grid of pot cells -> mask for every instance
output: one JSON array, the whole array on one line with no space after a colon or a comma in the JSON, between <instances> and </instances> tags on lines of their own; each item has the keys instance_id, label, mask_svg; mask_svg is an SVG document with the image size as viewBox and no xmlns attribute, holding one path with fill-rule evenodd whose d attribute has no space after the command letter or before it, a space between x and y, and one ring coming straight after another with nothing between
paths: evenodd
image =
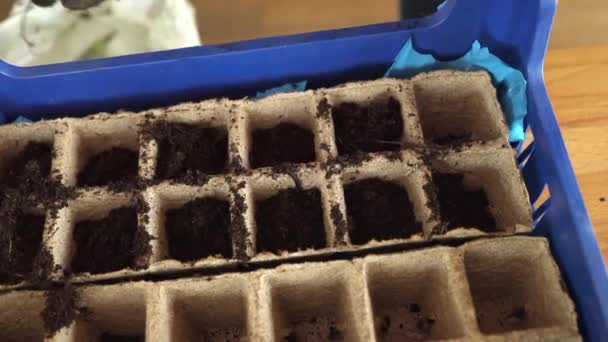
<instances>
[{"instance_id":1,"label":"grid of pot cells","mask_svg":"<svg viewBox=\"0 0 608 342\"><path fill-rule=\"evenodd\" d=\"M415 251L381 255L371 255L358 259L320 263L287 264L274 269L220 275L213 278L182 279L160 282L132 282L113 285L91 285L78 287L78 312L72 322L54 335L49 341L103 340L110 337L142 341L360 341L448 340L469 341L558 340L579 341L574 304L569 297L545 239L530 237L500 237L473 241L458 247L437 247ZM0 312L0 335L3 341L41 341L45 333L40 311L44 304L44 292L15 291L0 297L0 304L5 309Z\"/></svg>"},{"instance_id":2,"label":"grid of pot cells","mask_svg":"<svg viewBox=\"0 0 608 342\"><path fill-rule=\"evenodd\" d=\"M34 220L41 235L35 242L50 253L55 267L53 278L69 276L75 281L89 281L135 274L217 266L240 262L297 257L428 239L456 238L470 235L509 234L532 229L531 205L511 148L508 144L506 123L489 76L484 72L437 71L416 76L410 80L385 79L351 83L327 89L273 95L259 100L211 100L136 113L100 114L83 118L70 118L1 127L0 168L6 172L23 151L42 144L52 160L49 175L76 194L52 216L39 203L24 211L42 219Z\"/></svg>"}]
</instances>

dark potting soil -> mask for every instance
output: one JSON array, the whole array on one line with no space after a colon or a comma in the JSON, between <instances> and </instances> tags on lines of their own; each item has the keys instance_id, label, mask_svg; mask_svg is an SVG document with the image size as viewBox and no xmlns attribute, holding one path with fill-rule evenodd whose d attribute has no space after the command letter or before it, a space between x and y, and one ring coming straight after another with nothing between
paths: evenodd
<instances>
[{"instance_id":1,"label":"dark potting soil","mask_svg":"<svg viewBox=\"0 0 608 342\"><path fill-rule=\"evenodd\" d=\"M267 199L256 202L255 206L256 210L255 214L257 230L257 248L259 252L265 251L275 253L283 251L294 251L311 248L318 249L326 246L326 237L321 200L321 195L318 189L304 190L286 189Z\"/></svg>"},{"instance_id":2,"label":"dark potting soil","mask_svg":"<svg viewBox=\"0 0 608 342\"><path fill-rule=\"evenodd\" d=\"M470 190L466 188L463 183L463 174L433 173L433 182L437 190L437 196L439 203L441 217L447 224L447 230L464 227L467 228L476 228L488 232L494 232L498 231L495 221L488 208L489 203L485 193L482 189L476 190Z\"/></svg>"},{"instance_id":3,"label":"dark potting soil","mask_svg":"<svg viewBox=\"0 0 608 342\"><path fill-rule=\"evenodd\" d=\"M392 97L387 100L374 102L366 106L348 102L337 105L332 108L332 113L337 147L340 155L346 155L358 152L396 151L401 149L402 145L402 137L404 124L401 112L401 104L394 98Z\"/></svg>"},{"instance_id":4,"label":"dark potting soil","mask_svg":"<svg viewBox=\"0 0 608 342\"><path fill-rule=\"evenodd\" d=\"M0 177L0 282L9 283L14 283L26 280L31 282L44 280L53 267L52 259L47 250L41 248L46 212L33 215L27 211L41 205L45 210L49 210L51 218L55 218L58 207L63 206L71 194L51 174L51 166L53 154L52 144L46 143L30 142L13 158L3 165L3 171Z\"/></svg>"},{"instance_id":5,"label":"dark potting soil","mask_svg":"<svg viewBox=\"0 0 608 342\"><path fill-rule=\"evenodd\" d=\"M53 148L52 144L44 143L31 142L14 158L8 162L4 169L4 174L0 179L0 186L16 189L20 189L24 193L30 194L38 192L40 188L44 186L48 179L51 173L51 169L53 152Z\"/></svg>"},{"instance_id":6,"label":"dark potting soil","mask_svg":"<svg viewBox=\"0 0 608 342\"><path fill-rule=\"evenodd\" d=\"M241 261L246 261L249 257L247 251L252 249L250 235L249 231L248 233L244 212L249 208L241 191L246 187L245 181L241 180L230 185L230 192L233 200L233 204L230 208L231 222L230 232L231 230L232 241L234 245L234 257Z\"/></svg>"},{"instance_id":7,"label":"dark potting soil","mask_svg":"<svg viewBox=\"0 0 608 342\"><path fill-rule=\"evenodd\" d=\"M149 257L151 253L150 236L142 227L138 225L138 221L136 209L127 207L112 210L107 217L97 220L85 220L76 224L73 236L76 248L76 252L72 264L72 271L76 273L88 272L95 274L110 272L126 268L142 268L147 266Z\"/></svg>"},{"instance_id":8,"label":"dark potting soil","mask_svg":"<svg viewBox=\"0 0 608 342\"><path fill-rule=\"evenodd\" d=\"M155 178L160 180L169 179L179 179L193 175L214 175L223 173L227 170L228 162L228 135L225 128L208 127L179 123L158 122L143 127L142 133L149 138L155 139L158 144L158 158Z\"/></svg>"},{"instance_id":9,"label":"dark potting soil","mask_svg":"<svg viewBox=\"0 0 608 342\"><path fill-rule=\"evenodd\" d=\"M45 306L41 313L46 333L50 337L52 336L61 329L70 325L76 318L80 309L78 304L80 297L75 287L68 283L63 286L63 287L46 292L46 301Z\"/></svg>"},{"instance_id":10,"label":"dark potting soil","mask_svg":"<svg viewBox=\"0 0 608 342\"><path fill-rule=\"evenodd\" d=\"M168 210L166 216L166 228L170 257L184 262L193 261L216 255L221 255L225 258L232 258L232 241L230 235L230 210L228 201L209 198L201 198L193 201L178 209Z\"/></svg>"},{"instance_id":11,"label":"dark potting soil","mask_svg":"<svg viewBox=\"0 0 608 342\"><path fill-rule=\"evenodd\" d=\"M5 209L9 209L15 212L23 208L41 206L51 210L51 217L55 216L58 208L65 206L68 200L74 197L74 192L61 184L59 176L51 172L52 159L54 154L52 144L31 142L15 157L4 165L3 173L0 177L0 200L9 203L3 205Z\"/></svg>"},{"instance_id":12,"label":"dark potting soil","mask_svg":"<svg viewBox=\"0 0 608 342\"><path fill-rule=\"evenodd\" d=\"M394 183L374 178L351 183L345 186L345 197L349 223L351 241L355 244L364 244L374 239L379 241L400 238L407 238L414 234L422 232L421 224L416 219L413 206L405 189Z\"/></svg>"},{"instance_id":13,"label":"dark potting soil","mask_svg":"<svg viewBox=\"0 0 608 342\"><path fill-rule=\"evenodd\" d=\"M27 278L34 271L35 259L41 250L41 246L45 221L45 216L32 215L28 214L18 214L18 216L0 217L0 283L16 283Z\"/></svg>"},{"instance_id":14,"label":"dark potting soil","mask_svg":"<svg viewBox=\"0 0 608 342\"><path fill-rule=\"evenodd\" d=\"M330 218L331 218L336 230L336 240L338 244L346 244L345 238L348 230L348 225L344 216L342 212L337 204L333 204L330 210Z\"/></svg>"},{"instance_id":15,"label":"dark potting soil","mask_svg":"<svg viewBox=\"0 0 608 342\"><path fill-rule=\"evenodd\" d=\"M268 166L276 166L285 163L303 163L310 162L315 160L315 151L314 136L311 131L291 123L281 123L271 128L254 130L252 133L252 145L250 155L250 163L252 168Z\"/></svg>"},{"instance_id":16,"label":"dark potting soil","mask_svg":"<svg viewBox=\"0 0 608 342\"><path fill-rule=\"evenodd\" d=\"M115 335L108 333L103 333L100 337L100 342L144 342L145 338L142 336L125 336Z\"/></svg>"},{"instance_id":17,"label":"dark potting soil","mask_svg":"<svg viewBox=\"0 0 608 342\"><path fill-rule=\"evenodd\" d=\"M78 186L103 186L115 183L129 183L133 184L137 181L138 173L138 152L123 148L112 148L112 149L101 152L91 157L78 175Z\"/></svg>"}]
</instances>

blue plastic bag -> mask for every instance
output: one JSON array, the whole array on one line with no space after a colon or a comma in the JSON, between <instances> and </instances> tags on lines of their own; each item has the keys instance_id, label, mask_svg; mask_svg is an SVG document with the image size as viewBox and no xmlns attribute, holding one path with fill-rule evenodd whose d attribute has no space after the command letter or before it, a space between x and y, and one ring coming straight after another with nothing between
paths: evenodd
<instances>
[{"instance_id":1,"label":"blue plastic bag","mask_svg":"<svg viewBox=\"0 0 608 342\"><path fill-rule=\"evenodd\" d=\"M277 87L271 88L261 92L257 92L256 98L259 99L269 96L276 93L293 92L306 90L307 82L306 80L298 82L292 83L288 83Z\"/></svg>"},{"instance_id":2,"label":"blue plastic bag","mask_svg":"<svg viewBox=\"0 0 608 342\"><path fill-rule=\"evenodd\" d=\"M519 142L525 139L524 125L523 121L527 113L526 87L527 83L522 73L506 64L499 58L491 53L477 41L473 43L471 48L466 54L459 58L451 61L439 61L429 54L422 54L414 50L411 38L405 44L395 59L393 64L386 73L384 77L408 78L422 72L440 69L453 69L466 71L477 70L487 70L492 76L493 80L499 91L499 98L508 123L510 132L509 137L510 142Z\"/></svg>"},{"instance_id":3,"label":"blue plastic bag","mask_svg":"<svg viewBox=\"0 0 608 342\"><path fill-rule=\"evenodd\" d=\"M30 123L33 121L23 116L20 116L15 119L14 123Z\"/></svg>"}]
</instances>

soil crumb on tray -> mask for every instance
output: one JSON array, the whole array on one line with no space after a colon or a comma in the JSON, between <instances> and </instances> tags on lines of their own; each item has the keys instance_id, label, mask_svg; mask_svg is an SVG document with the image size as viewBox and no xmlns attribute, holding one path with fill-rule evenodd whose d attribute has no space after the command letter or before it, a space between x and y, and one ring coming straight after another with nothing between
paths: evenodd
<instances>
[{"instance_id":1,"label":"soil crumb on tray","mask_svg":"<svg viewBox=\"0 0 608 342\"><path fill-rule=\"evenodd\" d=\"M75 287L68 283L61 288L53 290L47 292L46 297L46 303L45 307L41 313L48 338L51 337L61 329L69 326L74 322L80 310L79 305L80 296Z\"/></svg>"},{"instance_id":2,"label":"soil crumb on tray","mask_svg":"<svg viewBox=\"0 0 608 342\"><path fill-rule=\"evenodd\" d=\"M415 303L398 307L386 311L375 317L376 333L379 341L415 341L430 340L453 337L448 335L446 336L442 335L443 332L436 332L436 320L433 315L424 312L420 306Z\"/></svg>"},{"instance_id":3,"label":"soil crumb on tray","mask_svg":"<svg viewBox=\"0 0 608 342\"><path fill-rule=\"evenodd\" d=\"M202 341L225 341L227 342L248 341L247 335L245 329L235 328L226 328L222 329L215 329L201 332Z\"/></svg>"},{"instance_id":4,"label":"soil crumb on tray","mask_svg":"<svg viewBox=\"0 0 608 342\"><path fill-rule=\"evenodd\" d=\"M346 341L343 332L342 327L337 324L334 318L330 317L314 317L309 319L300 321L292 322L291 323L282 341L288 342L311 341L324 341L339 342Z\"/></svg>"}]
</instances>

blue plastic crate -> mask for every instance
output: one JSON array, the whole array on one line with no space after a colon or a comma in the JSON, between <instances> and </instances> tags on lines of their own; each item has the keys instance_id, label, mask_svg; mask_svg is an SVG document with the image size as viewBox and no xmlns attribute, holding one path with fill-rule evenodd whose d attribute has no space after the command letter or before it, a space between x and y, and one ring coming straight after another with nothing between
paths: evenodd
<instances>
[{"instance_id":1,"label":"blue plastic crate","mask_svg":"<svg viewBox=\"0 0 608 342\"><path fill-rule=\"evenodd\" d=\"M567 153L543 79L543 64L549 35L556 8L556 0L450 0L441 10L431 16L419 19L361 27L263 39L216 46L200 47L106 59L27 68L19 68L0 62L0 118L0 122L10 122L20 115L35 119L75 116L102 111L112 111L122 108L135 110L213 97L254 95L256 91L285 83L307 79L310 87L330 86L347 81L373 79L382 76L403 44L411 37L419 50L447 59L457 57L468 50L475 39L503 60L522 71L528 80L528 124L534 135L534 142L520 153L519 159L532 203L536 200L545 186L550 189L551 199L535 209L536 228L533 233L547 237L576 302L583 334L590 341L608 341L608 274Z\"/></svg>"}]
</instances>

